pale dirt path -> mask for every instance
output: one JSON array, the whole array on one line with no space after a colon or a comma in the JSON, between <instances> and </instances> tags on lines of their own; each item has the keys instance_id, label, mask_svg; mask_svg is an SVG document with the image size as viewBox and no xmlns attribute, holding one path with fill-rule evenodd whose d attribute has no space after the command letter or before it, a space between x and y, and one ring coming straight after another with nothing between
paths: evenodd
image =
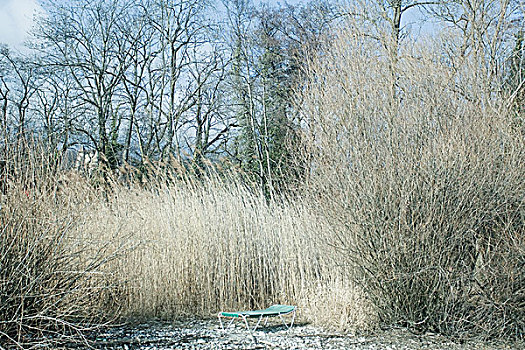
<instances>
[{"instance_id":1,"label":"pale dirt path","mask_svg":"<svg viewBox=\"0 0 525 350\"><path fill-rule=\"evenodd\" d=\"M142 349L146 350L177 349L192 349L196 350L213 349L312 349L386 350L417 350L421 349L440 350L484 350L525 349L525 344L510 343L488 344L477 342L472 342L464 344L455 343L437 335L430 335L418 336L404 330L394 330L371 336L360 336L324 331L311 325L301 324L294 327L287 333L282 326L272 325L254 333L257 342L256 343L243 326L239 323L226 331L222 331L217 320L194 320L181 322L145 324L136 326L119 327L99 334L93 344L95 349L121 350Z\"/></svg>"}]
</instances>

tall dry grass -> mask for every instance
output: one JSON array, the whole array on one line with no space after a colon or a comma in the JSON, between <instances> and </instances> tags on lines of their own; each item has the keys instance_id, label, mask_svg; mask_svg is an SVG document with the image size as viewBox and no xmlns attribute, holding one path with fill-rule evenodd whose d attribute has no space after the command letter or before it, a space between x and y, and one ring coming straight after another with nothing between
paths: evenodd
<instances>
[{"instance_id":1,"label":"tall dry grass","mask_svg":"<svg viewBox=\"0 0 525 350\"><path fill-rule=\"evenodd\" d=\"M314 215L304 202L283 197L270 202L258 191L235 176L228 177L152 176L148 184L90 179L73 171L61 172L56 164L47 160L48 151L33 144L24 151L26 156L10 157L10 171L2 200L0 244L0 296L0 344L14 344L21 347L31 346L36 342L58 342L82 340L85 333L112 319L171 319L195 315L209 317L224 309L262 308L274 303L290 303L300 306L300 319L343 329L367 328L374 320L374 311L361 292L347 277L347 271L333 259L333 250L321 239L330 228L322 217Z\"/></svg>"},{"instance_id":2,"label":"tall dry grass","mask_svg":"<svg viewBox=\"0 0 525 350\"><path fill-rule=\"evenodd\" d=\"M133 247L105 266L116 282L122 283L119 293L123 318L159 318L168 319L193 315L209 317L224 309L262 308L274 303L288 303L300 305L303 320L322 322L327 326L350 328L363 328L369 324L374 313L360 292L346 279L346 271L338 266L331 250L320 238L328 228L323 219L313 216L306 205L283 198L279 201L270 202L259 192L235 179L221 179L212 175L208 178L167 181L160 181L145 188L141 186L118 187L109 201L100 201L87 212L83 224L76 228L76 236L88 241L117 241ZM336 301L326 295L336 290L340 297ZM326 312L316 314L322 307L333 311L326 317Z\"/></svg>"},{"instance_id":3,"label":"tall dry grass","mask_svg":"<svg viewBox=\"0 0 525 350\"><path fill-rule=\"evenodd\" d=\"M523 336L525 332L525 225L525 144L522 131L517 127L500 91L494 90L498 81L490 80L480 57L469 57L453 51L458 37L444 35L433 42L418 44L402 50L396 62L392 62L388 42L379 42L360 27L350 25L310 68L309 82L301 92L301 102L307 128L305 138L307 151L303 160L309 167L308 190L313 201L317 201L319 212L333 224L332 244L340 249L340 258L347 262L354 281L360 285L377 308L381 323L402 325L421 331L429 330L456 336Z\"/></svg>"}]
</instances>

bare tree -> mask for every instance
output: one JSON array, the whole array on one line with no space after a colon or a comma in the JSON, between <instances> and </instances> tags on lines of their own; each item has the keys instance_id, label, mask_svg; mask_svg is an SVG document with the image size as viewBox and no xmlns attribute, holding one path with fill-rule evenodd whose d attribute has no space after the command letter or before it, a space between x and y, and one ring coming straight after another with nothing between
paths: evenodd
<instances>
[{"instance_id":1,"label":"bare tree","mask_svg":"<svg viewBox=\"0 0 525 350\"><path fill-rule=\"evenodd\" d=\"M136 140L138 144L138 154L142 160L146 157L142 143L142 139L137 119L141 113L144 114L149 101L147 92L148 76L148 71L151 67L153 61L159 53L159 49L155 46L155 32L149 24L148 20L145 16L145 9L139 6L134 12L130 14L133 20L129 21L127 32L129 34L121 38L129 42L129 52L130 62L123 76L121 96L128 122L123 146L122 161L128 164L131 160L132 149L134 145L133 140L133 135L136 135Z\"/></svg>"},{"instance_id":2,"label":"bare tree","mask_svg":"<svg viewBox=\"0 0 525 350\"><path fill-rule=\"evenodd\" d=\"M192 50L198 49L204 45L202 34L207 25L205 20L199 14L205 6L205 0L194 0L175 2L164 0L153 0L148 7L148 19L156 34L159 51L155 65L155 76L159 81L160 96L154 96L159 103L155 106L157 114L156 140L161 153L161 157L166 157L171 154L176 155L178 159L182 161L181 142L178 131L181 126L181 116L193 106L195 91L188 87L187 75L189 66L192 62Z\"/></svg>"},{"instance_id":3,"label":"bare tree","mask_svg":"<svg viewBox=\"0 0 525 350\"><path fill-rule=\"evenodd\" d=\"M124 72L129 64L130 58L129 42L120 39L128 33L123 32L126 11L131 7L132 3L118 0L104 0L87 2L83 0L76 0L67 4L49 4L49 16L44 19L40 28L40 38L45 44L48 65L65 68L74 80L79 97L88 108L84 127L79 129L94 141L94 145L105 162L112 168L116 166L119 147L117 140L121 126L121 116L115 108L115 102L117 87L122 83ZM94 126L97 131L96 139L91 133Z\"/></svg>"},{"instance_id":4,"label":"bare tree","mask_svg":"<svg viewBox=\"0 0 525 350\"><path fill-rule=\"evenodd\" d=\"M5 144L8 140L8 117L7 113L8 107L10 89L8 85L6 80L6 76L8 73L8 66L4 59L0 56L0 89L0 99L1 103L0 108L1 113L2 131L2 142ZM0 47L0 50L4 51L7 49L4 47Z\"/></svg>"},{"instance_id":5,"label":"bare tree","mask_svg":"<svg viewBox=\"0 0 525 350\"><path fill-rule=\"evenodd\" d=\"M477 100L481 109L494 102L491 95L495 94L505 99L509 97L503 96L508 92L503 89L505 64L512 55L516 37L512 34L518 34L522 26L515 24L520 22L523 17L523 2L515 0L451 0L428 9L430 14L440 21L450 34L450 44L443 48L445 59L456 68L457 76L462 78L464 70L475 69L477 74L469 78L471 89L462 91L465 98Z\"/></svg>"},{"instance_id":6,"label":"bare tree","mask_svg":"<svg viewBox=\"0 0 525 350\"><path fill-rule=\"evenodd\" d=\"M261 191L268 191L269 174L266 167L261 125L261 105L258 100L258 96L261 96L257 90L260 86L258 82L260 75L258 71L254 29L255 21L255 9L249 0L222 1L227 9L228 31L226 41L230 46L232 58L229 81L232 94L232 112L238 121L240 128L236 138L232 152L232 156L236 159L244 170L254 175L260 186Z\"/></svg>"},{"instance_id":7,"label":"bare tree","mask_svg":"<svg viewBox=\"0 0 525 350\"><path fill-rule=\"evenodd\" d=\"M230 47L231 61L228 79L233 113L238 120L239 127L233 135L230 151L233 158L237 160L241 168L253 175L267 197L271 198L275 189L282 185L291 177L293 172L289 153L291 144L296 136L295 130L300 123L292 101L294 89L300 84L308 60L316 56L322 48L321 42L329 37L329 31L335 27L338 19L342 15L338 8L327 1L313 2L300 6L273 7L269 6L255 7L251 1L241 0L223 1L227 10L227 22L226 41Z\"/></svg>"},{"instance_id":8,"label":"bare tree","mask_svg":"<svg viewBox=\"0 0 525 350\"><path fill-rule=\"evenodd\" d=\"M226 89L227 59L226 54L221 46L217 45L207 52L199 53L195 51L194 59L189 71L194 87L194 105L188 112L184 118L184 128L181 130L185 136L185 145L192 156L193 163L197 168L201 168L205 157L215 157L225 151L231 131L237 126L237 121L226 109L227 100Z\"/></svg>"},{"instance_id":9,"label":"bare tree","mask_svg":"<svg viewBox=\"0 0 525 350\"><path fill-rule=\"evenodd\" d=\"M5 92L4 92L6 101L4 103L5 110L7 113L3 116L7 119L7 115L11 115L14 125L14 131L17 136L17 140L21 140L25 136L28 125L28 112L32 98L37 90L35 83L38 72L38 66L31 62L31 60L21 56L17 56L13 54L8 50L4 48L0 53L8 64L11 74L3 79ZM10 96L12 108L11 114L7 108L8 90L8 85L11 85L10 92Z\"/></svg>"}]
</instances>

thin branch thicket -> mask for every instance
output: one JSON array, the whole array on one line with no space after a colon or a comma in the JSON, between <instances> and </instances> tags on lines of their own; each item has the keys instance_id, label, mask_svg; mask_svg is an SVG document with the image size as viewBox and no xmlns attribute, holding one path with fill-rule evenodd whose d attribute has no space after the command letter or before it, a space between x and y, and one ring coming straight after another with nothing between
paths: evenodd
<instances>
[{"instance_id":1,"label":"thin branch thicket","mask_svg":"<svg viewBox=\"0 0 525 350\"><path fill-rule=\"evenodd\" d=\"M105 291L111 289L104 275L99 274L101 265L111 257L111 252L100 248L86 257L84 245L74 244L75 240L71 235L72 228L81 220L83 208L91 195L89 186L78 184L76 193L70 189L63 191L66 180L63 176L61 182L57 173L59 161L41 145L25 142L8 150L2 179L5 185L0 216L0 344L21 347L29 347L37 343L45 345L66 341L81 341L85 333L110 316L116 309L108 302L110 294Z\"/></svg>"},{"instance_id":2,"label":"thin branch thicket","mask_svg":"<svg viewBox=\"0 0 525 350\"><path fill-rule=\"evenodd\" d=\"M399 58L395 102L389 92L391 72L386 61L389 53L377 42L370 39L357 26L350 26L310 69L310 82L301 92L302 110L308 127L305 133L311 197L319 201L317 207L333 225L333 233L325 238L339 248L354 277L377 308L382 323L402 325L421 331L429 330L456 336L523 336L525 328L525 277L523 273L525 245L525 148L521 130L516 130L509 112L500 102L506 100L493 91L494 81L485 81L484 68L468 57L446 56L455 38L450 37L402 51Z\"/></svg>"}]
</instances>

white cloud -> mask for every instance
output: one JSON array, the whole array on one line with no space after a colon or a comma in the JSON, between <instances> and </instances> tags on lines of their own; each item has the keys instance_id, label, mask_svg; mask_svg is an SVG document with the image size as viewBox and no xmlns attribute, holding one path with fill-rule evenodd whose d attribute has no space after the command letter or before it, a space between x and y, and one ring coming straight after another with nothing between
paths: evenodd
<instances>
[{"instance_id":1,"label":"white cloud","mask_svg":"<svg viewBox=\"0 0 525 350\"><path fill-rule=\"evenodd\" d=\"M36 0L0 0L0 43L5 43L14 46L20 46L25 39L33 23L34 15L41 9Z\"/></svg>"}]
</instances>

